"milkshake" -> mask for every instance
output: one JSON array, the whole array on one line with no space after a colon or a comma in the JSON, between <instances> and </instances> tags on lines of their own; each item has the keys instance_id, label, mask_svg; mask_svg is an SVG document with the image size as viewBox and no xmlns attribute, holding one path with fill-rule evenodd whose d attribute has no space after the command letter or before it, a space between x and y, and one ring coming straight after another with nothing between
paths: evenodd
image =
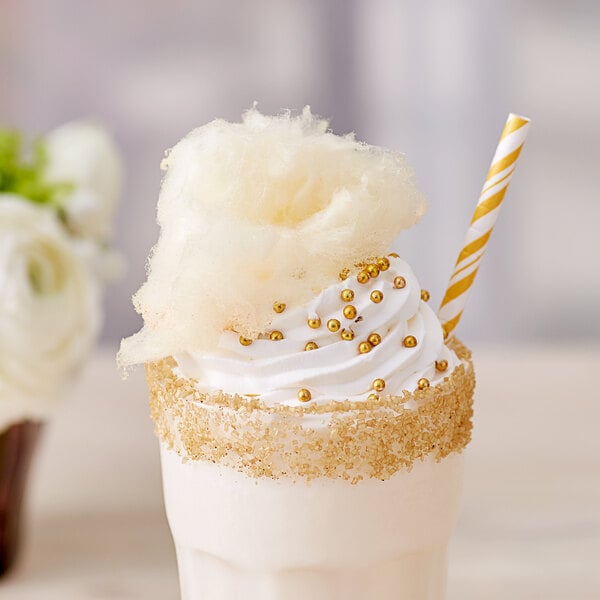
<instances>
[{"instance_id":1,"label":"milkshake","mask_svg":"<svg viewBox=\"0 0 600 600\"><path fill-rule=\"evenodd\" d=\"M241 600L293 599L441 600L445 595L446 547L455 522L462 475L462 451L470 439L474 377L469 351L457 340L445 343L442 327L409 264L388 249L400 231L414 224L424 212L424 202L402 155L335 135L307 109L299 116L266 117L253 108L238 125L217 120L191 133L168 153L157 215L162 233L150 259L148 279L133 301L146 322L142 331L123 342L119 359L125 365L145 362L153 417L160 442L166 510L177 550L182 599Z\"/></svg>"}]
</instances>

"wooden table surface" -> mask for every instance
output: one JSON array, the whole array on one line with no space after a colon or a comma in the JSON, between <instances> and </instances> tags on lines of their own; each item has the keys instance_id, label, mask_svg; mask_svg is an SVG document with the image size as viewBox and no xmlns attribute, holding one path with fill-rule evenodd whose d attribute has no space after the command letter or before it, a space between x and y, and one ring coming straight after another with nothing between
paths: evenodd
<instances>
[{"instance_id":1,"label":"wooden table surface","mask_svg":"<svg viewBox=\"0 0 600 600\"><path fill-rule=\"evenodd\" d=\"M474 352L478 376L474 440L468 450L463 508L450 553L448 600L600 600L600 392L591 386L600 365L600 347L577 348L558 344L554 347L478 347ZM0 585L0 600L178 599L177 576L173 548L162 507L157 446L147 414L145 385L140 371L123 383L114 367L112 349L98 350L59 415L47 429L32 475L27 537L20 567Z\"/></svg>"}]
</instances>

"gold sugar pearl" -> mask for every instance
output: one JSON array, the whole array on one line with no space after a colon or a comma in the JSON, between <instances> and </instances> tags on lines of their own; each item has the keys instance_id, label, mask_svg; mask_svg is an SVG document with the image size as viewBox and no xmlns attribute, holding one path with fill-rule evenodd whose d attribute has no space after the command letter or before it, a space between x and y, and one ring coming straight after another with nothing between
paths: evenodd
<instances>
[{"instance_id":1,"label":"gold sugar pearl","mask_svg":"<svg viewBox=\"0 0 600 600\"><path fill-rule=\"evenodd\" d=\"M380 270L377 264L372 263L367 265L365 269L370 278L375 278L379 275L380 271Z\"/></svg>"},{"instance_id":2,"label":"gold sugar pearl","mask_svg":"<svg viewBox=\"0 0 600 600\"><path fill-rule=\"evenodd\" d=\"M380 392L384 390L386 385L384 380L380 378L376 378L372 383L372 387L375 391Z\"/></svg>"},{"instance_id":3,"label":"gold sugar pearl","mask_svg":"<svg viewBox=\"0 0 600 600\"><path fill-rule=\"evenodd\" d=\"M305 351L309 351L318 349L318 344L313 341L311 341L306 344L304 349Z\"/></svg>"},{"instance_id":4,"label":"gold sugar pearl","mask_svg":"<svg viewBox=\"0 0 600 600\"><path fill-rule=\"evenodd\" d=\"M252 340L243 336L240 336L239 339L240 344L244 346L248 346L252 344Z\"/></svg>"},{"instance_id":5,"label":"gold sugar pearl","mask_svg":"<svg viewBox=\"0 0 600 600\"><path fill-rule=\"evenodd\" d=\"M282 313L285 309L287 304L279 302L275 302L273 305L273 310L277 313Z\"/></svg>"},{"instance_id":6,"label":"gold sugar pearl","mask_svg":"<svg viewBox=\"0 0 600 600\"><path fill-rule=\"evenodd\" d=\"M435 362L435 366L437 370L443 372L447 370L448 366L448 361L444 359L444 360L437 361Z\"/></svg>"},{"instance_id":7,"label":"gold sugar pearl","mask_svg":"<svg viewBox=\"0 0 600 600\"><path fill-rule=\"evenodd\" d=\"M298 392L297 396L299 401L302 402L306 402L310 401L312 397L311 392L307 389L303 388L298 391Z\"/></svg>"},{"instance_id":8,"label":"gold sugar pearl","mask_svg":"<svg viewBox=\"0 0 600 600\"><path fill-rule=\"evenodd\" d=\"M340 294L341 299L345 302L349 302L353 300L354 298L354 291L349 289L344 289Z\"/></svg>"},{"instance_id":9,"label":"gold sugar pearl","mask_svg":"<svg viewBox=\"0 0 600 600\"><path fill-rule=\"evenodd\" d=\"M388 256L395 258L400 258L400 257L397 253L393 252L391 253L389 253Z\"/></svg>"},{"instance_id":10,"label":"gold sugar pearl","mask_svg":"<svg viewBox=\"0 0 600 600\"><path fill-rule=\"evenodd\" d=\"M390 262L388 258L384 257L377 259L377 264L378 266L380 271L384 271L388 270L390 266Z\"/></svg>"},{"instance_id":11,"label":"gold sugar pearl","mask_svg":"<svg viewBox=\"0 0 600 600\"><path fill-rule=\"evenodd\" d=\"M356 308L352 305L348 305L344 307L343 312L344 316L348 319L352 319L356 318L357 314L357 312Z\"/></svg>"},{"instance_id":12,"label":"gold sugar pearl","mask_svg":"<svg viewBox=\"0 0 600 600\"><path fill-rule=\"evenodd\" d=\"M350 269L346 268L339 273L339 276L340 280L346 280L350 272Z\"/></svg>"},{"instance_id":13,"label":"gold sugar pearl","mask_svg":"<svg viewBox=\"0 0 600 600\"><path fill-rule=\"evenodd\" d=\"M358 273L357 277L357 281L362 284L364 284L368 282L370 278L369 274L366 270L362 270Z\"/></svg>"},{"instance_id":14,"label":"gold sugar pearl","mask_svg":"<svg viewBox=\"0 0 600 600\"><path fill-rule=\"evenodd\" d=\"M372 393L368 395L367 400L370 401L378 401L379 399L379 395L374 393Z\"/></svg>"},{"instance_id":15,"label":"gold sugar pearl","mask_svg":"<svg viewBox=\"0 0 600 600\"><path fill-rule=\"evenodd\" d=\"M425 302L428 302L430 298L430 294L428 290L422 289L421 292L421 300Z\"/></svg>"},{"instance_id":16,"label":"gold sugar pearl","mask_svg":"<svg viewBox=\"0 0 600 600\"><path fill-rule=\"evenodd\" d=\"M407 348L413 348L417 346L417 341L416 337L412 335L407 335L403 340L403 345Z\"/></svg>"},{"instance_id":17,"label":"gold sugar pearl","mask_svg":"<svg viewBox=\"0 0 600 600\"><path fill-rule=\"evenodd\" d=\"M281 331L275 330L273 331L272 331L270 335L270 339L273 341L278 341L282 340L284 336L283 335Z\"/></svg>"},{"instance_id":18,"label":"gold sugar pearl","mask_svg":"<svg viewBox=\"0 0 600 600\"><path fill-rule=\"evenodd\" d=\"M341 338L346 341L350 341L354 339L355 335L353 331L350 329L343 329L341 333Z\"/></svg>"},{"instance_id":19,"label":"gold sugar pearl","mask_svg":"<svg viewBox=\"0 0 600 600\"><path fill-rule=\"evenodd\" d=\"M383 293L379 290L373 290L370 295L370 298L372 302L376 303L380 303L383 299Z\"/></svg>"},{"instance_id":20,"label":"gold sugar pearl","mask_svg":"<svg viewBox=\"0 0 600 600\"><path fill-rule=\"evenodd\" d=\"M418 389L420 390L424 390L430 387L430 383L428 379L426 378L420 378L417 383Z\"/></svg>"},{"instance_id":21,"label":"gold sugar pearl","mask_svg":"<svg viewBox=\"0 0 600 600\"><path fill-rule=\"evenodd\" d=\"M376 346L381 343L381 336L377 333L371 333L368 337L367 339L371 346Z\"/></svg>"},{"instance_id":22,"label":"gold sugar pearl","mask_svg":"<svg viewBox=\"0 0 600 600\"><path fill-rule=\"evenodd\" d=\"M396 289L401 289L405 287L406 285L406 281L404 277L400 276L396 276L394 279L393 284Z\"/></svg>"},{"instance_id":23,"label":"gold sugar pearl","mask_svg":"<svg viewBox=\"0 0 600 600\"><path fill-rule=\"evenodd\" d=\"M307 321L309 327L315 329L319 328L321 326L321 322L320 318L316 317L318 318L312 318Z\"/></svg>"},{"instance_id":24,"label":"gold sugar pearl","mask_svg":"<svg viewBox=\"0 0 600 600\"><path fill-rule=\"evenodd\" d=\"M332 332L337 332L340 328L340 323L341 322L336 319L329 319L327 323L327 328Z\"/></svg>"},{"instance_id":25,"label":"gold sugar pearl","mask_svg":"<svg viewBox=\"0 0 600 600\"><path fill-rule=\"evenodd\" d=\"M370 352L372 348L372 346L368 341L364 341L360 343L358 347L359 353L364 354Z\"/></svg>"}]
</instances>

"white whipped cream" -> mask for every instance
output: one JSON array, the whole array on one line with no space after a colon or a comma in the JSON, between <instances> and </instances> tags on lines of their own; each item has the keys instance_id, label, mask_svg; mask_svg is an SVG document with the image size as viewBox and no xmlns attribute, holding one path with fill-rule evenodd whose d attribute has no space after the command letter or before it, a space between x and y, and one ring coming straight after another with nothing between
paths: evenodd
<instances>
[{"instance_id":1,"label":"white whipped cream","mask_svg":"<svg viewBox=\"0 0 600 600\"><path fill-rule=\"evenodd\" d=\"M399 258L390 257L390 268L364 284L359 283L354 275L329 287L309 303L274 315L269 331L280 331L284 337L280 340L259 339L247 346L241 344L237 332L224 331L214 352L191 352L174 355L180 375L198 380L198 388L204 392L223 391L230 394L257 395L267 404L299 405L298 390L304 388L310 391L313 403L334 400L366 400L373 391L373 379L383 379L386 384L382 394L401 395L403 390L415 391L419 379L424 378L434 385L450 374L459 361L454 352L445 346L440 323L432 309L421 298L421 288L410 266ZM381 335L381 342L365 354L358 353L358 345L373 333ZM347 319L342 310L348 305L355 306L356 318ZM340 321L340 330L332 333L326 325L331 318ZM347 289L354 291L354 299L347 303L341 299L341 292ZM375 289L383 292L383 300L377 304L369 296ZM416 347L404 347L403 339L413 335L417 341ZM340 333L344 329L354 331L353 341L343 340ZM394 288L394 278L403 276L407 285L400 289ZM308 319L320 318L321 325L317 330L308 327ZM444 360L448 363L446 371L437 371L435 363ZM304 346L311 341L318 345L318 349L306 351Z\"/></svg>"}]
</instances>

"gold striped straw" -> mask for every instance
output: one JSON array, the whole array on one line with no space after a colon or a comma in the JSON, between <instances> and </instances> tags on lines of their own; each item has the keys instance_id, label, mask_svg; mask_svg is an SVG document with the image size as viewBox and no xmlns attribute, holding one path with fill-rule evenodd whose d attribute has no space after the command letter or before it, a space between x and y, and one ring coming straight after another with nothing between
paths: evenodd
<instances>
[{"instance_id":1,"label":"gold striped straw","mask_svg":"<svg viewBox=\"0 0 600 600\"><path fill-rule=\"evenodd\" d=\"M468 294L478 270L499 212L501 205L515 169L516 163L528 132L530 119L510 113L509 115L484 184L461 251L456 262L454 270L438 313L443 329L445 338L448 338L457 325L461 317L467 300Z\"/></svg>"}]
</instances>

